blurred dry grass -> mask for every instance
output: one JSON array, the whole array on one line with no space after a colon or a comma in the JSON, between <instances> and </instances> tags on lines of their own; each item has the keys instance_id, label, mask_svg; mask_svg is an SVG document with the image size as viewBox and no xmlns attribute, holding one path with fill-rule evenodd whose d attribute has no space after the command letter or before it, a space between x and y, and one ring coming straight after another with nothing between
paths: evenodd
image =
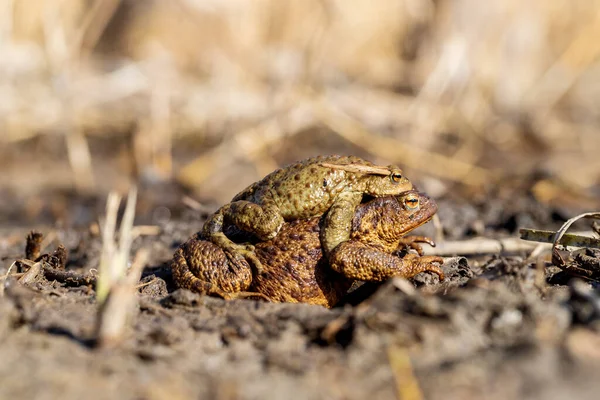
<instances>
[{"instance_id":1,"label":"blurred dry grass","mask_svg":"<svg viewBox=\"0 0 600 400\"><path fill-rule=\"evenodd\" d=\"M536 172L544 176L532 190L543 201L563 201L563 193L597 202L600 183L600 40L600 0L486 0L354 0L255 1L177 0L168 1L100 0L0 0L0 144L0 189L29 193L56 187L95 191L123 187L132 179L159 180L176 179L205 198L222 201L278 165L310 154L354 151L380 163L399 163L430 191L441 193L457 182L475 190L525 178ZM107 151L106 143L119 143Z\"/></svg>"}]
</instances>

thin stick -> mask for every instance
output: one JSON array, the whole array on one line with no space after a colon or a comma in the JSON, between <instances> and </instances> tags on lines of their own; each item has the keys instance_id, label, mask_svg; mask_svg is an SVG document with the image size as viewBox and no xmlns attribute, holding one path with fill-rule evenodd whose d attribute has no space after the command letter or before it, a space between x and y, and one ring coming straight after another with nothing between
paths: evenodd
<instances>
[{"instance_id":1,"label":"thin stick","mask_svg":"<svg viewBox=\"0 0 600 400\"><path fill-rule=\"evenodd\" d=\"M377 166L373 166L354 164L340 164L320 163L321 166L328 168L334 169L341 170L354 173L361 173L375 175L379 175L386 176L391 174L391 170L386 167Z\"/></svg>"},{"instance_id":2,"label":"thin stick","mask_svg":"<svg viewBox=\"0 0 600 400\"><path fill-rule=\"evenodd\" d=\"M477 238L473 239L460 241L448 241L436 243L436 248L423 247L424 255L453 256L454 255L477 255L507 253L517 253L525 251L531 251L536 248L538 244L523 241L517 238L492 239L486 238ZM549 250L551 245L547 245Z\"/></svg>"},{"instance_id":3,"label":"thin stick","mask_svg":"<svg viewBox=\"0 0 600 400\"><path fill-rule=\"evenodd\" d=\"M411 360L408 351L405 347L394 346L390 346L387 352L388 358L393 374L396 385L398 399L407 400L420 400L424 398L418 381L414 373Z\"/></svg>"},{"instance_id":4,"label":"thin stick","mask_svg":"<svg viewBox=\"0 0 600 400\"><path fill-rule=\"evenodd\" d=\"M140 289L144 287L148 286L158 281L158 278L156 277L151 280L147 282L139 284L135 286L136 289Z\"/></svg>"},{"instance_id":5,"label":"thin stick","mask_svg":"<svg viewBox=\"0 0 600 400\"><path fill-rule=\"evenodd\" d=\"M557 243L566 246L596 248L600 248L600 239L594 238L595 237L583 236L589 232L584 232L577 234L566 234L566 229L560 237L560 241ZM524 240L547 243L554 243L557 236L557 231L529 229L520 229L520 238ZM590 231L589 233L594 233Z\"/></svg>"},{"instance_id":6,"label":"thin stick","mask_svg":"<svg viewBox=\"0 0 600 400\"><path fill-rule=\"evenodd\" d=\"M600 219L600 212L589 212L587 213L583 213L576 216L570 219L564 223L558 231L557 231L553 241L553 248L556 248L560 241L565 236L566 232L574 222L578 221L577 220L585 218Z\"/></svg>"},{"instance_id":7,"label":"thin stick","mask_svg":"<svg viewBox=\"0 0 600 400\"><path fill-rule=\"evenodd\" d=\"M44 275L46 279L50 281L55 280L62 283L69 285L80 286L89 286L97 284L97 277L92 273L80 273L73 271L67 271L46 266L44 268Z\"/></svg>"},{"instance_id":8,"label":"thin stick","mask_svg":"<svg viewBox=\"0 0 600 400\"><path fill-rule=\"evenodd\" d=\"M152 225L138 225L140 226L135 226L131 228L131 233L132 239L134 239L140 236L156 236L160 234L161 230L160 226Z\"/></svg>"},{"instance_id":9,"label":"thin stick","mask_svg":"<svg viewBox=\"0 0 600 400\"><path fill-rule=\"evenodd\" d=\"M197 211L201 213L208 213L212 214L216 209L213 207L208 206L203 204L189 196L184 195L181 200L184 205L189 208L195 211Z\"/></svg>"},{"instance_id":10,"label":"thin stick","mask_svg":"<svg viewBox=\"0 0 600 400\"><path fill-rule=\"evenodd\" d=\"M558 246L564 236L573 223L580 219L586 218L595 219L600 219L600 212L589 212L580 214L566 221L556 233L553 239L552 250L552 263L563 269L571 269L580 273L582 273L586 276L591 278L594 273L586 268L580 268L569 260L570 255L567 251L566 258L564 253Z\"/></svg>"}]
</instances>

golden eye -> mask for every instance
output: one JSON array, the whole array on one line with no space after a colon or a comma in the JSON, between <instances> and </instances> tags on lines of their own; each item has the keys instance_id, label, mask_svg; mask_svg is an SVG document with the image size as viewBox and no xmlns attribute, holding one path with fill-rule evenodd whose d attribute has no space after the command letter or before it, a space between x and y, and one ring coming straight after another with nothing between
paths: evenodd
<instances>
[{"instance_id":1,"label":"golden eye","mask_svg":"<svg viewBox=\"0 0 600 400\"><path fill-rule=\"evenodd\" d=\"M390 175L392 182L397 183L399 183L402 179L403 177L401 173L399 172L394 172Z\"/></svg>"},{"instance_id":2,"label":"golden eye","mask_svg":"<svg viewBox=\"0 0 600 400\"><path fill-rule=\"evenodd\" d=\"M416 196L409 196L404 199L404 203L407 209L412 210L417 209L419 206L419 198Z\"/></svg>"}]
</instances>

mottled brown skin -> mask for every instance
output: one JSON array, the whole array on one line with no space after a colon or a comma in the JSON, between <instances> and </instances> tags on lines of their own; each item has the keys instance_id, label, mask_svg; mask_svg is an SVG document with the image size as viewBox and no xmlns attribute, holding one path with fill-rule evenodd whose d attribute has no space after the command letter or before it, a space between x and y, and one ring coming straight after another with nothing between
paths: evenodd
<instances>
[{"instance_id":1,"label":"mottled brown skin","mask_svg":"<svg viewBox=\"0 0 600 400\"><path fill-rule=\"evenodd\" d=\"M237 262L245 259L254 265L257 271L261 271L262 265L256 256L251 245L234 243L222 232L225 225L233 225L243 231L253 234L261 240L270 240L276 236L285 222L317 216L326 215L321 232L321 239L324 251L327 255L341 243L349 239L351 227L352 216L365 195L376 197L395 195L412 189L412 183L402 175L401 170L395 166L381 167L355 156L321 156L307 159L277 170L242 191L210 217L203 227L202 235L223 249L230 260Z\"/></svg>"},{"instance_id":2,"label":"mottled brown skin","mask_svg":"<svg viewBox=\"0 0 600 400\"><path fill-rule=\"evenodd\" d=\"M251 267L246 261L232 262L217 245L195 236L178 249L171 264L174 280L178 286L206 294L218 295L225 298L246 297L254 293L275 302L303 302L331 307L341 299L355 280L372 281L383 281L393 276L412 277L423 271L432 271L443 280L443 274L439 266L442 262L441 257L429 256L423 257L410 253L401 258L393 253L408 246L420 250L419 242L433 243L430 239L422 237L403 237L406 233L430 220L437 210L436 202L413 190L398 196L376 198L359 206L353 218L350 239L335 248L328 259L324 254L320 239L324 218L318 217L286 223L274 239L257 243L255 249L256 256L264 266L263 272L253 277Z\"/></svg>"}]
</instances>

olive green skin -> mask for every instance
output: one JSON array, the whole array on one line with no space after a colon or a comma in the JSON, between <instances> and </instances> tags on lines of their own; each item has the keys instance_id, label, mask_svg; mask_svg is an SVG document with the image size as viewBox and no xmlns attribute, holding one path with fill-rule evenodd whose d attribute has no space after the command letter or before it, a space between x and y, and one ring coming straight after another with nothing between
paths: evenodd
<instances>
[{"instance_id":1,"label":"olive green skin","mask_svg":"<svg viewBox=\"0 0 600 400\"><path fill-rule=\"evenodd\" d=\"M343 297L354 281L382 281L393 276L411 277L423 271L432 271L443 280L443 273L438 265L444 261L439 257L431 256L421 257L409 252L401 258L393 253L407 246L421 250L417 242L433 243L430 239L422 237L403 237L406 233L430 220L437 210L436 202L414 190L400 195L374 199L359 206L353 218L350 238L335 249L329 257L325 257L320 238L325 218L317 217L285 223L276 238L255 244L255 253L264 268L261 274L253 276L251 267L246 261L230 260L221 248L199 237L193 237L176 251L171 266L174 280L177 286L205 294L217 295L226 298L257 296L276 302L301 302L331 307Z\"/></svg>"},{"instance_id":2,"label":"olive green skin","mask_svg":"<svg viewBox=\"0 0 600 400\"><path fill-rule=\"evenodd\" d=\"M224 226L233 225L243 231L253 234L261 240L268 240L275 237L285 222L326 214L321 236L323 247L326 254L330 254L335 247L349 238L352 216L365 195L377 197L399 194L412 189L412 183L402 175L401 170L396 166L379 167L363 159L353 156L321 156L307 159L277 170L247 188L234 197L231 202L222 207L206 221L201 235L227 251L229 258L246 258L259 272L262 267L253 252L251 246L235 244L223 234ZM332 166L376 167L385 173L372 173L333 168Z\"/></svg>"}]
</instances>

